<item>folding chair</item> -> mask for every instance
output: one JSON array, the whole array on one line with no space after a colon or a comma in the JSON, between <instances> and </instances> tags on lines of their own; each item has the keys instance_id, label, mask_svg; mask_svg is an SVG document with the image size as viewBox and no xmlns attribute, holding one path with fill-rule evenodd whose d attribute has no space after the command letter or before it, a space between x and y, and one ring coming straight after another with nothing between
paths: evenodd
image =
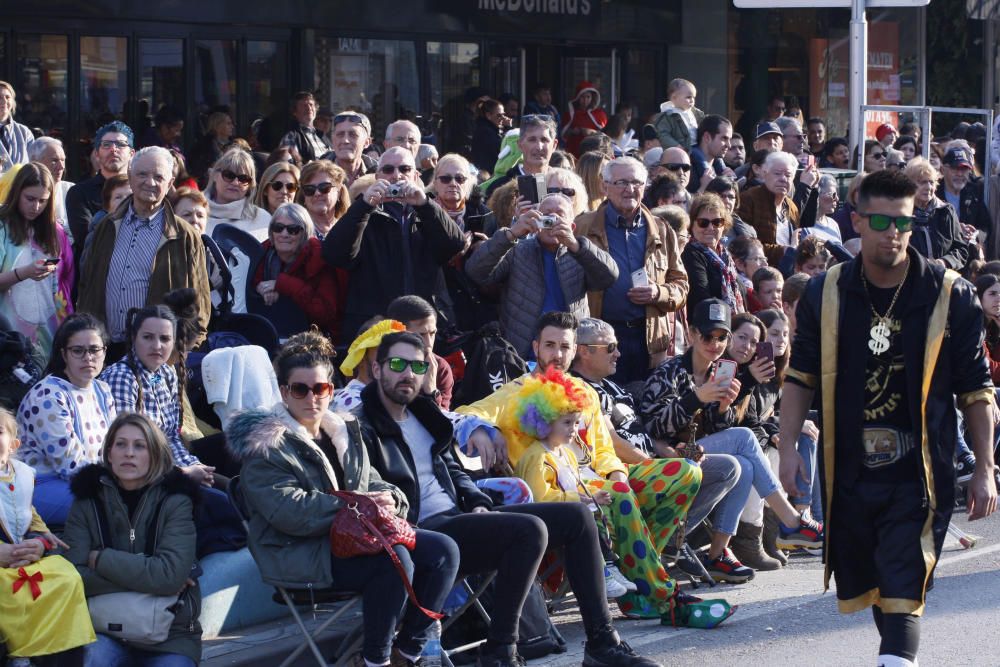
<instances>
[{"instance_id":1,"label":"folding chair","mask_svg":"<svg viewBox=\"0 0 1000 667\"><path fill-rule=\"evenodd\" d=\"M448 616L442 623L442 633L455 623L468 609L474 608L488 626L491 622L491 618L479 600L483 594L495 578L496 572L482 578L478 587L474 589L467 578L463 579L460 585L466 592L468 596L467 600ZM453 655L478 648L482 644L486 642L485 638L461 645L444 651L449 657Z\"/></svg>"},{"instance_id":2,"label":"folding chair","mask_svg":"<svg viewBox=\"0 0 1000 667\"><path fill-rule=\"evenodd\" d=\"M307 648L312 654L320 667L327 667L328 663L322 654L317 644L318 638L336 621L358 606L362 599L360 594L353 592L346 593L333 591L326 589L291 589L275 585L276 592L272 598L277 604L285 604L302 634L305 643L299 645L278 667L290 667ZM358 623L342 641L336 653L338 657L336 665L344 665L361 646L363 624ZM240 476L231 478L227 491L230 501L246 525L247 519L240 486ZM309 630L299 612L299 607L307 607L312 609L314 616L321 610L332 611L331 615L311 632ZM338 609L333 609L333 605L339 605Z\"/></svg>"}]
</instances>

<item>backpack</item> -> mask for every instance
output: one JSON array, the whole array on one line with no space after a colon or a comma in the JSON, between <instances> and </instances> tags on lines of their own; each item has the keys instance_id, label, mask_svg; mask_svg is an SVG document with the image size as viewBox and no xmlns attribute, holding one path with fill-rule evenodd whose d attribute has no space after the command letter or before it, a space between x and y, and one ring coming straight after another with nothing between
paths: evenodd
<instances>
[{"instance_id":1,"label":"backpack","mask_svg":"<svg viewBox=\"0 0 1000 667\"><path fill-rule=\"evenodd\" d=\"M528 370L525 362L510 343L500 335L499 323L491 322L480 329L468 338L464 347L467 360L465 373L462 381L456 390L452 402L453 406L468 405L488 396L509 382L525 374Z\"/></svg>"}]
</instances>

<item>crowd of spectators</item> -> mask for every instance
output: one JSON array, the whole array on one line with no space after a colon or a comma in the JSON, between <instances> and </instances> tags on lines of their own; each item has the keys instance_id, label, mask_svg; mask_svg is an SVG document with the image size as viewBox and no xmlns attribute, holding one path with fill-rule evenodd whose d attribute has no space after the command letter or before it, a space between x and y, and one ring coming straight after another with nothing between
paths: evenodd
<instances>
[{"instance_id":1,"label":"crowd of spectators","mask_svg":"<svg viewBox=\"0 0 1000 667\"><path fill-rule=\"evenodd\" d=\"M214 526L195 516L192 502L240 506L254 559L268 584L362 593L366 635L356 665L416 664L434 621L411 604L387 556L340 559L330 553L330 523L347 506L328 489L359 491L416 527L416 547L398 550L422 606L440 612L457 576L497 572L491 623L479 657L481 665L517 665L518 619L548 550L557 550L587 631L586 665L649 665L614 630L608 599L627 617L695 625L694 599L673 579L678 570L738 585L786 564L789 552L816 553L824 539L817 453L821 425L807 419L798 444L807 474L790 493L776 475L779 401L795 335L796 305L811 278L860 253L858 185L876 171L898 170L917 185L913 216L897 226L914 252L975 282L986 315L985 346L995 381L1000 375L1000 271L997 203L983 198L997 177L983 171L985 132L967 125L944 137L921 137L914 125L878 127L851 173L852 147L820 118L799 119L768 109L751 138L735 134L728 118L699 110L695 83L676 78L658 112L641 117L625 105L608 114L596 86L583 80L562 112L545 84L526 103L471 88L457 126L440 128L438 146L424 142L419 126L401 117L378 134L360 111L324 112L309 91L289 100L293 124L269 156L239 138L227 111L212 112L196 145L184 153L177 144L184 116L165 106L137 144L132 128L115 120L94 134L91 176L66 183L64 146L15 122L14 88L0 81L0 329L24 345L23 357L2 369L18 391L0 420L0 581L15 580L30 565L45 573L46 607L37 628L61 611L66 634L57 641L8 624L28 603L1 603L0 635L15 666L57 658L65 664L195 664L201 659L196 544ZM271 358L280 401L248 406L219 429L192 405L188 354L209 352L237 315L262 323L283 343ZM85 599L122 591L177 596L182 603L165 640L139 646L92 630ZM510 374L498 374L477 345L500 340ZM976 464L968 447L955 450L959 479ZM488 378L489 390L475 395L470 386Z\"/></svg>"}]
</instances>

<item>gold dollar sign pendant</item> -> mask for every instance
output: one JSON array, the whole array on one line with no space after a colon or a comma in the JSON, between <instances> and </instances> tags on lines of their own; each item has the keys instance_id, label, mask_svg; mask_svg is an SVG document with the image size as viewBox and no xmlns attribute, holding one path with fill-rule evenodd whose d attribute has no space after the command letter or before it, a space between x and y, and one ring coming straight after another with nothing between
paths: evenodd
<instances>
[{"instance_id":1,"label":"gold dollar sign pendant","mask_svg":"<svg viewBox=\"0 0 1000 667\"><path fill-rule=\"evenodd\" d=\"M867 345L874 355L880 355L889 349L890 345L889 335L891 335L891 331L885 319L880 319L875 323L870 330L870 339Z\"/></svg>"}]
</instances>

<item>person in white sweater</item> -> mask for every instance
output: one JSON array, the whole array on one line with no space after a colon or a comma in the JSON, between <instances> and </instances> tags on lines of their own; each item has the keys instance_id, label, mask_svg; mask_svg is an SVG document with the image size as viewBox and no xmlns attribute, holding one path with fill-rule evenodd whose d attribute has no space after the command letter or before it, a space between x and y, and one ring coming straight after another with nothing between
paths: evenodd
<instances>
[{"instance_id":1,"label":"person in white sweater","mask_svg":"<svg viewBox=\"0 0 1000 667\"><path fill-rule=\"evenodd\" d=\"M206 233L212 236L216 225L223 223L231 224L255 237L260 242L266 241L271 216L266 210L253 204L256 180L256 172L252 155L239 148L231 148L218 159L210 171L209 184L205 192L209 202L209 216Z\"/></svg>"}]
</instances>

